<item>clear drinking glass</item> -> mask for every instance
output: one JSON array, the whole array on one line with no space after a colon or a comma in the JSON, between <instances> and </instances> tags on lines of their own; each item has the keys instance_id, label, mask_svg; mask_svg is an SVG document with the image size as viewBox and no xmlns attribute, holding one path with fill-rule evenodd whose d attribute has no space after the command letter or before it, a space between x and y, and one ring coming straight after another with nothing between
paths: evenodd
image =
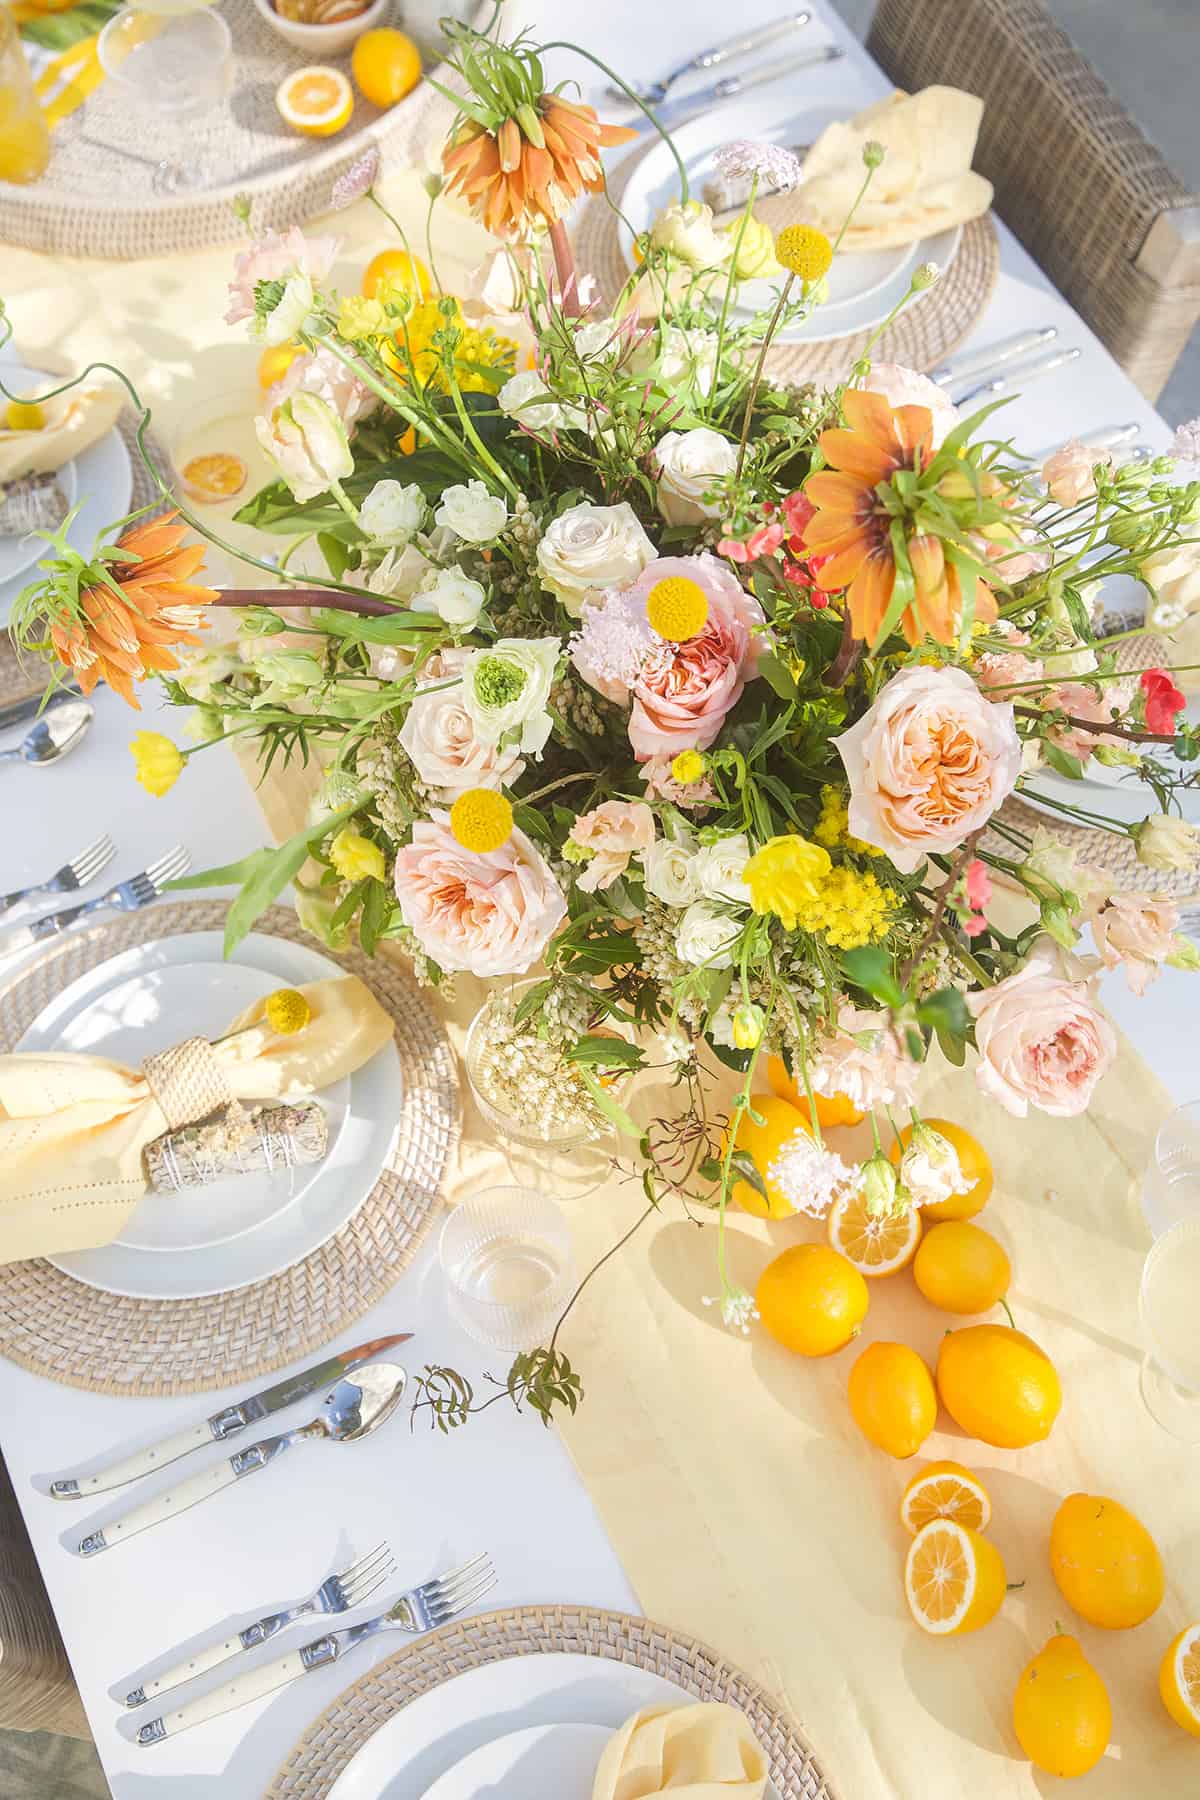
<instances>
[{"instance_id":1,"label":"clear drinking glass","mask_svg":"<svg viewBox=\"0 0 1200 1800\"><path fill-rule=\"evenodd\" d=\"M1200 1218L1200 1099L1179 1107L1169 1115L1158 1132L1143 1186L1143 1212L1152 1235L1156 1240L1183 1220Z\"/></svg>"},{"instance_id":2,"label":"clear drinking glass","mask_svg":"<svg viewBox=\"0 0 1200 1800\"><path fill-rule=\"evenodd\" d=\"M166 195L195 191L211 186L219 173L186 129L187 123L217 106L228 94L231 68L231 36L227 24L213 7L185 13L146 12L131 4L114 15L100 33L96 54L106 74L133 102L154 110L173 126L172 140L184 153L159 161L154 174L154 191Z\"/></svg>"},{"instance_id":3,"label":"clear drinking glass","mask_svg":"<svg viewBox=\"0 0 1200 1800\"><path fill-rule=\"evenodd\" d=\"M452 1316L479 1343L505 1351L527 1350L547 1341L575 1284L569 1232L557 1204L547 1196L530 1188L510 1187L489 1190L464 1200L449 1215L442 1230L438 1251Z\"/></svg>"},{"instance_id":4,"label":"clear drinking glass","mask_svg":"<svg viewBox=\"0 0 1200 1800\"><path fill-rule=\"evenodd\" d=\"M1142 1397L1153 1418L1173 1436L1189 1442L1200 1442L1200 1211L1170 1226L1156 1241L1144 1264L1139 1303L1146 1350L1140 1381ZM1200 1202L1200 1186L1192 1191Z\"/></svg>"}]
</instances>

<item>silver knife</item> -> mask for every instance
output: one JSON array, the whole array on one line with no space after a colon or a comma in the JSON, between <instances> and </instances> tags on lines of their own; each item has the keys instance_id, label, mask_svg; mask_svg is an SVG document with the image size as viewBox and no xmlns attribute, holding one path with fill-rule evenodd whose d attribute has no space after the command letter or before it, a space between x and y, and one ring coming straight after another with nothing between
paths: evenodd
<instances>
[{"instance_id":1,"label":"silver knife","mask_svg":"<svg viewBox=\"0 0 1200 1800\"><path fill-rule=\"evenodd\" d=\"M838 45L825 45L796 57L754 69L746 73L727 76L707 89L684 96L653 109L655 119L663 126L673 128L707 111L713 106L767 84L772 83L791 73L815 66L841 60L846 52ZM638 132L647 132L653 129L650 120L642 116L629 122L629 127Z\"/></svg>"},{"instance_id":2,"label":"silver knife","mask_svg":"<svg viewBox=\"0 0 1200 1800\"><path fill-rule=\"evenodd\" d=\"M1136 422L1130 422L1123 425L1104 427L1081 434L1081 440L1086 448L1099 451L1115 449L1128 445L1136 444L1142 433L1142 426ZM1029 460L1041 463L1067 447L1074 439L1060 441Z\"/></svg>"},{"instance_id":3,"label":"silver knife","mask_svg":"<svg viewBox=\"0 0 1200 1800\"><path fill-rule=\"evenodd\" d=\"M42 707L44 696L42 689L33 694L0 706L0 733L33 719ZM66 682L56 689L47 706L54 706L62 699L79 699L82 692L76 683Z\"/></svg>"},{"instance_id":4,"label":"silver knife","mask_svg":"<svg viewBox=\"0 0 1200 1800\"><path fill-rule=\"evenodd\" d=\"M1058 337L1058 329L1055 325L1014 335L985 348L953 357L929 372L930 379L940 384L956 381L997 368L1017 357L1043 348Z\"/></svg>"},{"instance_id":5,"label":"silver knife","mask_svg":"<svg viewBox=\"0 0 1200 1800\"><path fill-rule=\"evenodd\" d=\"M643 103L653 105L665 99L669 88L685 76L706 71L732 59L762 48L810 22L811 14L806 11L798 11L702 51L657 81L648 83L637 91ZM624 89L611 85L606 90L609 98L619 103L628 103L629 95Z\"/></svg>"},{"instance_id":6,"label":"silver knife","mask_svg":"<svg viewBox=\"0 0 1200 1800\"><path fill-rule=\"evenodd\" d=\"M959 408L971 402L988 397L1022 390L1025 384L1077 360L1082 354L1081 348L1073 347L1036 362L1020 365L1005 373L968 388L964 393L950 396Z\"/></svg>"},{"instance_id":7,"label":"silver knife","mask_svg":"<svg viewBox=\"0 0 1200 1800\"><path fill-rule=\"evenodd\" d=\"M394 1346L409 1340L412 1333L392 1334L334 1355L240 1402L224 1408L201 1423L174 1434L86 1478L55 1480L49 1490L53 1498L71 1500L86 1498L114 1489L158 1470L190 1452L233 1437L246 1428L319 1391Z\"/></svg>"}]
</instances>

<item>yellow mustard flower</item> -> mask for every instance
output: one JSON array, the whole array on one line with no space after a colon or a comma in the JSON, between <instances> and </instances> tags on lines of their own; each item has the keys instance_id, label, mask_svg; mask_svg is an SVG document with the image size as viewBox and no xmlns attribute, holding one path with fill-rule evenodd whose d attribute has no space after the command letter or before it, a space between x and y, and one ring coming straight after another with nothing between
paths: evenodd
<instances>
[{"instance_id":1,"label":"yellow mustard flower","mask_svg":"<svg viewBox=\"0 0 1200 1800\"><path fill-rule=\"evenodd\" d=\"M264 1015L267 1023L277 1035L293 1035L304 1028L312 1017L311 1007L305 996L297 990L284 988L269 994L264 1004Z\"/></svg>"},{"instance_id":2,"label":"yellow mustard flower","mask_svg":"<svg viewBox=\"0 0 1200 1800\"><path fill-rule=\"evenodd\" d=\"M698 583L684 576L670 576L659 581L650 589L647 599L647 619L652 629L668 641L678 643L689 641L700 634L708 620L708 602L704 592Z\"/></svg>"},{"instance_id":3,"label":"yellow mustard flower","mask_svg":"<svg viewBox=\"0 0 1200 1800\"><path fill-rule=\"evenodd\" d=\"M776 914L787 931L796 929L798 909L806 902L816 899L820 883L833 866L825 849L794 834L771 838L744 866L743 879L750 891L752 909L757 914Z\"/></svg>"},{"instance_id":4,"label":"yellow mustard flower","mask_svg":"<svg viewBox=\"0 0 1200 1800\"><path fill-rule=\"evenodd\" d=\"M129 747L134 756L136 778L146 791L157 798L165 795L174 785L185 765L186 755L166 736L158 732L139 731L130 742Z\"/></svg>"},{"instance_id":5,"label":"yellow mustard flower","mask_svg":"<svg viewBox=\"0 0 1200 1800\"><path fill-rule=\"evenodd\" d=\"M705 760L702 754L695 750L687 750L679 753L673 758L671 765L671 777L681 786L693 785L699 782L704 774Z\"/></svg>"},{"instance_id":6,"label":"yellow mustard flower","mask_svg":"<svg viewBox=\"0 0 1200 1800\"><path fill-rule=\"evenodd\" d=\"M853 949L885 938L892 924L898 901L894 891L881 885L873 873L861 874L850 866L840 866L832 869L818 884L813 896L797 903L795 923L800 929L823 936L833 949Z\"/></svg>"},{"instance_id":7,"label":"yellow mustard flower","mask_svg":"<svg viewBox=\"0 0 1200 1800\"><path fill-rule=\"evenodd\" d=\"M385 858L381 848L361 833L348 826L343 826L335 835L329 846L330 860L337 874L346 882L356 882L369 877L382 880L385 872Z\"/></svg>"},{"instance_id":8,"label":"yellow mustard flower","mask_svg":"<svg viewBox=\"0 0 1200 1800\"><path fill-rule=\"evenodd\" d=\"M807 285L820 279L828 272L833 260L832 245L824 233L814 227L794 223L781 230L775 240L775 257L788 271L797 276Z\"/></svg>"},{"instance_id":9,"label":"yellow mustard flower","mask_svg":"<svg viewBox=\"0 0 1200 1800\"><path fill-rule=\"evenodd\" d=\"M513 828L513 809L507 797L494 789L474 788L465 791L454 801L450 814L450 829L457 842L464 848L477 854L488 854L500 848L510 836Z\"/></svg>"},{"instance_id":10,"label":"yellow mustard flower","mask_svg":"<svg viewBox=\"0 0 1200 1800\"><path fill-rule=\"evenodd\" d=\"M451 315L442 312L442 301L428 301L417 304L395 334L396 352L385 346L384 359L404 380L413 375L418 386L447 392L446 354L442 344L434 344L435 335L450 332L458 338L453 351L454 382L462 392L496 392L515 370L517 343L488 329L480 330L468 324L456 300Z\"/></svg>"},{"instance_id":11,"label":"yellow mustard flower","mask_svg":"<svg viewBox=\"0 0 1200 1800\"><path fill-rule=\"evenodd\" d=\"M337 324L338 334L349 343L383 335L388 330L388 321L382 304L375 298L350 295L341 298Z\"/></svg>"}]
</instances>

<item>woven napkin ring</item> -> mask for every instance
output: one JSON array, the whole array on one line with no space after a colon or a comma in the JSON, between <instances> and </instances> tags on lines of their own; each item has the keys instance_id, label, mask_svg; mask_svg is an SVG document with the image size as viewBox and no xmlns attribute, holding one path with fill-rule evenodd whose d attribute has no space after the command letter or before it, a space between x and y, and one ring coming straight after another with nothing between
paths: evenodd
<instances>
[{"instance_id":1,"label":"woven napkin ring","mask_svg":"<svg viewBox=\"0 0 1200 1800\"><path fill-rule=\"evenodd\" d=\"M141 1071L171 1130L197 1122L222 1107L230 1107L236 1114L241 1109L227 1081L212 1046L206 1038L196 1036L147 1059L142 1065Z\"/></svg>"}]
</instances>

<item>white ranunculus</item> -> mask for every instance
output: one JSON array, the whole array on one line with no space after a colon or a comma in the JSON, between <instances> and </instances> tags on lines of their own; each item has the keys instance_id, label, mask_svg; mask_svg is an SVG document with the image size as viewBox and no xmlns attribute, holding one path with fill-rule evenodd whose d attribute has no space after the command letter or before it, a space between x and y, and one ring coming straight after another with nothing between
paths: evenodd
<instances>
[{"instance_id":1,"label":"white ranunculus","mask_svg":"<svg viewBox=\"0 0 1200 1800\"><path fill-rule=\"evenodd\" d=\"M700 889L695 870L696 848L694 840L686 839L659 839L642 853L645 887L650 894L664 904L681 909L686 908L699 897Z\"/></svg>"},{"instance_id":2,"label":"white ranunculus","mask_svg":"<svg viewBox=\"0 0 1200 1800\"><path fill-rule=\"evenodd\" d=\"M709 898L726 900L742 906L749 906L751 893L743 878L743 872L751 854L747 837L740 833L702 847L696 857L695 874L702 894Z\"/></svg>"},{"instance_id":3,"label":"white ranunculus","mask_svg":"<svg viewBox=\"0 0 1200 1800\"><path fill-rule=\"evenodd\" d=\"M658 214L651 228L651 242L654 247L668 250L693 269L704 270L723 266L730 258L733 246L729 238L716 230L712 208L703 202L689 200L670 204Z\"/></svg>"},{"instance_id":4,"label":"white ranunculus","mask_svg":"<svg viewBox=\"0 0 1200 1800\"><path fill-rule=\"evenodd\" d=\"M340 482L353 472L354 462L343 423L330 405L314 394L299 392L274 409L269 418L257 417L254 422L258 443L298 501L305 502L329 490L333 482Z\"/></svg>"},{"instance_id":5,"label":"white ranunculus","mask_svg":"<svg viewBox=\"0 0 1200 1800\"><path fill-rule=\"evenodd\" d=\"M1169 545L1153 553L1141 563L1137 574L1153 594L1148 622L1169 629L1180 623L1186 615L1200 607L1200 544L1191 542L1177 545Z\"/></svg>"},{"instance_id":6,"label":"white ranunculus","mask_svg":"<svg viewBox=\"0 0 1200 1800\"><path fill-rule=\"evenodd\" d=\"M543 586L554 594L574 617L580 617L583 602L597 590L628 586L658 554L628 502L605 506L586 502L570 507L550 523L537 548L537 560Z\"/></svg>"},{"instance_id":7,"label":"white ranunculus","mask_svg":"<svg viewBox=\"0 0 1200 1800\"><path fill-rule=\"evenodd\" d=\"M453 567L438 570L413 597L411 603L414 611L435 612L446 624L459 629L468 629L473 626L486 601L486 593L481 584L468 577L459 569Z\"/></svg>"},{"instance_id":8,"label":"white ranunculus","mask_svg":"<svg viewBox=\"0 0 1200 1800\"><path fill-rule=\"evenodd\" d=\"M657 444L653 453L659 474L657 498L660 513L667 524L675 526L697 524L720 515L724 509L720 498L705 498L716 491L721 478L733 474L737 459L737 447L718 432L705 426L683 432L669 432Z\"/></svg>"},{"instance_id":9,"label":"white ranunculus","mask_svg":"<svg viewBox=\"0 0 1200 1800\"><path fill-rule=\"evenodd\" d=\"M265 345L276 346L297 338L313 310L315 303L313 283L308 274L298 271L288 278L278 303L258 325L256 334Z\"/></svg>"},{"instance_id":10,"label":"white ranunculus","mask_svg":"<svg viewBox=\"0 0 1200 1800\"><path fill-rule=\"evenodd\" d=\"M680 920L676 938L676 952L681 960L692 965L718 970L730 967L733 962L733 947L740 935L742 927L739 922L720 910L710 900L700 899L690 904Z\"/></svg>"},{"instance_id":11,"label":"white ranunculus","mask_svg":"<svg viewBox=\"0 0 1200 1800\"><path fill-rule=\"evenodd\" d=\"M405 485L393 479L385 479L376 482L364 498L359 509L359 525L373 543L386 545L402 545L422 526L426 509L423 493L417 483Z\"/></svg>"},{"instance_id":12,"label":"white ranunculus","mask_svg":"<svg viewBox=\"0 0 1200 1800\"><path fill-rule=\"evenodd\" d=\"M513 375L501 388L498 395L498 403L501 411L529 429L543 436L562 429L586 430L586 415L582 408L563 404L553 398L541 376L536 371L526 370Z\"/></svg>"},{"instance_id":13,"label":"white ranunculus","mask_svg":"<svg viewBox=\"0 0 1200 1800\"><path fill-rule=\"evenodd\" d=\"M430 576L434 566L426 555L414 544L408 543L403 548L395 547L388 550L376 568L366 575L365 585L371 593L409 602Z\"/></svg>"},{"instance_id":14,"label":"white ranunculus","mask_svg":"<svg viewBox=\"0 0 1200 1800\"><path fill-rule=\"evenodd\" d=\"M463 702L475 725L477 738L484 744L511 745L539 757L554 724L547 706L562 648L557 636L538 639L498 639L490 648L471 650L463 675Z\"/></svg>"},{"instance_id":15,"label":"white ranunculus","mask_svg":"<svg viewBox=\"0 0 1200 1800\"><path fill-rule=\"evenodd\" d=\"M473 544L488 544L495 540L507 524L508 508L503 498L492 495L481 480L472 480L467 483L450 486L443 491L440 505L435 514L435 523L454 532L458 538Z\"/></svg>"}]
</instances>

